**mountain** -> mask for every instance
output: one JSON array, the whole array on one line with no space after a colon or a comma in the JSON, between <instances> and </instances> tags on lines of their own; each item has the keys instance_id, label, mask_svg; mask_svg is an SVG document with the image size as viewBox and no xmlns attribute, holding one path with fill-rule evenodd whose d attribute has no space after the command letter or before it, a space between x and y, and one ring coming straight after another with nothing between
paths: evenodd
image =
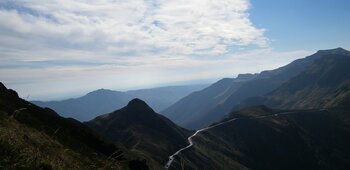
<instances>
[{"instance_id":1,"label":"mountain","mask_svg":"<svg viewBox=\"0 0 350 170\"><path fill-rule=\"evenodd\" d=\"M269 169L283 169L287 170L300 169L332 169L345 170L350 168L350 127L350 115L349 109L342 109L336 108L324 110L278 110L270 109L264 106L257 106L231 113L223 122L235 118L240 118L235 120L207 130L200 133L193 139L194 146L186 150L176 158L171 169L178 169L182 167L186 169L220 169L224 170L235 169L254 169L258 170Z\"/></svg>"},{"instance_id":2,"label":"mountain","mask_svg":"<svg viewBox=\"0 0 350 170\"><path fill-rule=\"evenodd\" d=\"M226 78L222 79L206 88L200 91L194 92L187 96L183 98L162 112L166 116L176 123L187 128L196 127L196 122L202 119L203 114L210 110L214 109L216 106L222 103L232 94L244 84L245 82L256 78L256 74L241 74L234 78Z\"/></svg>"},{"instance_id":3,"label":"mountain","mask_svg":"<svg viewBox=\"0 0 350 170\"><path fill-rule=\"evenodd\" d=\"M148 169L147 165L144 161L138 160L143 158L126 150L122 147L107 141L84 125L76 120L63 118L53 111L49 109L43 109L22 99L20 99L15 91L8 89L0 82L0 167L6 169L100 169Z\"/></svg>"},{"instance_id":4,"label":"mountain","mask_svg":"<svg viewBox=\"0 0 350 170\"><path fill-rule=\"evenodd\" d=\"M71 118L63 118L51 109L44 109L19 98L16 92L8 89L0 82L0 167L7 169L145 169L163 169L171 154L177 153L169 169L201 169L205 170L218 169L262 169L350 169L350 71L348 67L350 63L350 53L343 49L337 49L320 51L306 58L297 60L288 65L274 70L261 72L260 74L241 74L237 78L223 79L201 91L193 93L176 103L195 113L199 114L208 109L203 120L200 114L196 117L180 114L171 118L185 121L188 116L200 127L207 122L209 126L195 132L183 129L155 111L143 101L139 99L133 99L121 109L99 116L88 122L81 123ZM220 114L224 118L212 124ZM97 107L95 103L90 104Z\"/></svg>"},{"instance_id":5,"label":"mountain","mask_svg":"<svg viewBox=\"0 0 350 170\"><path fill-rule=\"evenodd\" d=\"M133 99L124 107L111 113L99 116L85 124L93 129L97 132L116 144L120 144L134 151L145 155L150 158L148 160L158 164L150 169L164 169L163 167L167 161L169 155L177 149L186 145L187 145L187 138L191 132L178 126L163 116L154 112L145 102L139 99Z\"/></svg>"},{"instance_id":6,"label":"mountain","mask_svg":"<svg viewBox=\"0 0 350 170\"><path fill-rule=\"evenodd\" d=\"M253 78L244 82L239 85L235 84L225 86L219 90L214 91L211 88L220 82L216 83L207 88L192 94L182 99L162 112L168 117L176 123L186 128L195 129L201 128L221 119L231 111L236 106L247 99L253 97L265 95L276 89L290 79L302 72L317 60L325 56L340 55L349 55L350 52L341 48L337 48L330 50L322 50L310 56L296 60L285 66L269 71L264 71L258 74L255 74ZM212 98L214 98L227 88L233 88L234 90L227 94L218 102L212 102ZM208 103L212 107L207 107ZM202 109L203 105L206 109ZM210 94L208 95L202 95L204 94Z\"/></svg>"},{"instance_id":7,"label":"mountain","mask_svg":"<svg viewBox=\"0 0 350 170\"><path fill-rule=\"evenodd\" d=\"M122 92L109 90L101 89L89 93L84 96L78 98L70 99L59 101L51 101L47 102L33 101L31 102L39 106L44 107L50 108L56 111L62 115L60 116L67 117L71 117L81 121L89 120L100 114L105 113L111 111L116 108L120 108L130 100L133 98L129 95Z\"/></svg>"},{"instance_id":8,"label":"mountain","mask_svg":"<svg viewBox=\"0 0 350 170\"><path fill-rule=\"evenodd\" d=\"M326 55L316 61L305 70L296 76L292 78L270 93L263 96L250 98L243 102L240 107L250 105L256 105L263 104L270 107L288 109L303 109L326 108L341 106L350 106L350 66L350 55L334 54Z\"/></svg>"},{"instance_id":9,"label":"mountain","mask_svg":"<svg viewBox=\"0 0 350 170\"><path fill-rule=\"evenodd\" d=\"M32 101L32 103L42 107L47 107L52 109L59 113L64 117L71 117L81 121L88 121L101 114L111 112L124 106L133 98L140 98L148 102L155 110L159 111L164 109L174 103L178 100L194 91L199 90L205 87L205 85L190 85L188 86L172 86L149 89L134 90L130 91L123 92L104 89L100 89L89 93L84 96L78 98L70 99L59 101L50 101L46 102L38 101Z\"/></svg>"},{"instance_id":10,"label":"mountain","mask_svg":"<svg viewBox=\"0 0 350 170\"><path fill-rule=\"evenodd\" d=\"M269 93L261 96L246 99L238 107L234 107L236 111L229 114L224 119L205 128L192 138L193 147L183 151L176 158L170 169L247 169L350 169L350 163L350 127L350 72L349 68L350 62L350 56L348 50L338 49L320 51L311 56L313 60L301 71L287 80ZM274 106L274 110L263 105ZM276 73L272 78L284 72ZM257 78L248 83L257 82Z\"/></svg>"}]
</instances>

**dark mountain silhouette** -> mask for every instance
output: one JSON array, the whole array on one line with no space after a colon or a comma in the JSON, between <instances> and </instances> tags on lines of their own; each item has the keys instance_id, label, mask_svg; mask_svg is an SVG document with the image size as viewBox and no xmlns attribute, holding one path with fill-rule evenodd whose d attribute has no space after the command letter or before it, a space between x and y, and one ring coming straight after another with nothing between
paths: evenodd
<instances>
[{"instance_id":1,"label":"dark mountain silhouette","mask_svg":"<svg viewBox=\"0 0 350 170\"><path fill-rule=\"evenodd\" d=\"M215 85L215 84L207 88L195 93L197 95L192 94L182 99L164 111L164 114L172 120L182 126L193 129L204 127L214 122L219 120L232 110L236 106L246 99L267 94L280 86L291 78L297 75L303 71L317 60L325 56L336 55L350 55L350 52L341 48L329 50L322 50L312 55L305 58L296 60L287 65L271 71L264 71L259 74L255 75L253 79L242 83L238 87L236 84L231 87L236 87L233 92L218 102L210 102L212 107L208 107L205 109L201 110L202 106L206 107L207 103L218 94L218 89L214 92L209 88ZM202 97L200 94L210 94ZM228 89L228 86L224 87Z\"/></svg>"},{"instance_id":2,"label":"dark mountain silhouette","mask_svg":"<svg viewBox=\"0 0 350 170\"><path fill-rule=\"evenodd\" d=\"M131 99L136 98L140 98L151 104L149 105L157 111L163 110L178 100L194 91L199 90L205 87L205 85L190 85L188 86L172 86L149 89L134 90L130 91L123 92L104 89L100 89L89 93L84 96L78 98L70 99L59 101L50 101L46 102L38 101L33 101L33 103L38 105L38 106L51 108L60 114L64 117L71 117L81 121L87 121L92 119L102 114L114 111L114 110L119 109L126 105Z\"/></svg>"},{"instance_id":3,"label":"dark mountain silhouette","mask_svg":"<svg viewBox=\"0 0 350 170\"><path fill-rule=\"evenodd\" d=\"M247 108L231 114L226 120L239 117L240 119L216 127L203 132L194 138L194 147L183 152L176 160L173 165L173 169L177 169L180 167L185 167L185 169L255 169L259 170L268 169L283 169L287 170L302 169L350 169L350 153L350 120L349 110L336 108L324 110L298 110L294 111L288 110L276 110L270 109L264 106ZM265 115L271 115L273 116L257 119L254 118Z\"/></svg>"},{"instance_id":4,"label":"dark mountain silhouette","mask_svg":"<svg viewBox=\"0 0 350 170\"><path fill-rule=\"evenodd\" d=\"M328 54L317 60L305 70L298 75L292 78L270 93L263 96L250 98L243 102L239 107L263 104L273 108L297 109L327 108L341 106L349 106L350 102L350 55L332 54Z\"/></svg>"},{"instance_id":5,"label":"dark mountain silhouette","mask_svg":"<svg viewBox=\"0 0 350 170\"><path fill-rule=\"evenodd\" d=\"M129 149L139 152L148 156L151 162L156 162L152 169L162 169L167 160L169 155L177 149L187 145L187 137L189 136L190 132L176 125L168 119L163 116L156 113L143 101L139 99L133 99L123 108L114 112L96 117L97 118L85 123L90 127L96 130L96 131L115 143L123 145Z\"/></svg>"},{"instance_id":6,"label":"dark mountain silhouette","mask_svg":"<svg viewBox=\"0 0 350 170\"><path fill-rule=\"evenodd\" d=\"M2 168L17 169L92 169L100 168L115 169L149 169L144 161L131 160L133 154L129 153L125 149L105 140L83 124L73 119L69 119L63 118L53 111L49 109L43 109L22 99L20 99L15 91L8 89L0 82L0 137L0 164Z\"/></svg>"}]
</instances>

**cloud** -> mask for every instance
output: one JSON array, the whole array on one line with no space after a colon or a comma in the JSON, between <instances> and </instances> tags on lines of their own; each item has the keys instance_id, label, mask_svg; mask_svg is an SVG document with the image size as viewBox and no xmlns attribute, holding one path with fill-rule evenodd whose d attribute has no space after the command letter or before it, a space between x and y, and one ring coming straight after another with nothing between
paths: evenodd
<instances>
[{"instance_id":1,"label":"cloud","mask_svg":"<svg viewBox=\"0 0 350 170\"><path fill-rule=\"evenodd\" d=\"M250 4L248 0L190 0L95 0L2 0L0 6L0 79L25 95L30 91L34 96L39 97L48 94L81 90L80 84L84 84L84 89L107 88L131 88L138 86L148 86L171 82L218 77L243 72L257 72L258 68L251 66L242 67L242 65L252 63L259 55L276 56L268 46L269 39L264 35L265 29L255 27L249 18L249 13ZM248 47L256 50L232 53L233 48L240 48ZM266 63L262 68L270 68L271 64ZM285 60L273 63L283 63L290 60Z\"/></svg>"},{"instance_id":2,"label":"cloud","mask_svg":"<svg viewBox=\"0 0 350 170\"><path fill-rule=\"evenodd\" d=\"M78 1L66 0L39 0L35 1L23 0L1 2L0 25L2 40L1 45L11 45L16 49L19 45L29 48L74 48L86 50L105 50L113 54L136 55L153 53L186 55L201 54L214 55L227 53L227 46L236 45L240 46L251 45L262 47L267 46L267 39L263 34L265 29L259 29L253 26L248 17L249 2L245 0L224 0L220 1L204 0L175 0L171 1L161 0L134 0L130 1L116 0L106 0L94 1L82 0Z\"/></svg>"}]
</instances>

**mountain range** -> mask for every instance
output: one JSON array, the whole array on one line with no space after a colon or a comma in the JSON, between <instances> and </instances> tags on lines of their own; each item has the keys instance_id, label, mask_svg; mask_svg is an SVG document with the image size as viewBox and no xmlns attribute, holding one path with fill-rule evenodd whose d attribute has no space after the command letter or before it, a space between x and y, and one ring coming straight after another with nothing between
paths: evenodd
<instances>
[{"instance_id":1,"label":"mountain range","mask_svg":"<svg viewBox=\"0 0 350 170\"><path fill-rule=\"evenodd\" d=\"M335 55L350 56L350 52L341 48L335 48L337 49L325 50L321 50L310 56L296 60L285 66L269 71L264 71L258 74L248 74L242 82L240 75L234 79L223 79L204 89L191 94L180 100L162 112L166 116L179 125L191 129L196 129L205 127L214 122L219 120L247 99L253 97L261 96L271 92L290 79L302 72L317 60L323 58L328 58Z\"/></svg>"},{"instance_id":2,"label":"mountain range","mask_svg":"<svg viewBox=\"0 0 350 170\"><path fill-rule=\"evenodd\" d=\"M76 119L80 121L87 121L92 119L102 114L111 112L124 106L131 100L134 98L139 98L147 102L153 108L158 112L168 107L174 103L178 100L194 91L200 90L206 87L206 85L188 85L186 86L171 86L148 89L133 90L124 92L105 89L100 89L89 93L81 97L63 100L61 101L32 101L32 103L42 107L46 107L50 108L54 110L64 117L70 117Z\"/></svg>"},{"instance_id":3,"label":"mountain range","mask_svg":"<svg viewBox=\"0 0 350 170\"><path fill-rule=\"evenodd\" d=\"M30 169L169 169L209 170L216 169L228 170L235 169L254 169L258 170L273 169L336 169L345 170L350 169L350 69L350 52L340 48L329 50L322 50L308 57L300 59L280 68L255 74L241 74L236 78L223 79L200 91L191 93L164 111L165 116L157 113L145 101L136 98L129 101L125 106L103 114L83 123L70 118L63 118L51 109L39 107L18 97L17 93L0 84L0 166L9 169L25 168ZM192 129L199 129L196 131L188 130L172 122L172 120L178 120Z\"/></svg>"},{"instance_id":4,"label":"mountain range","mask_svg":"<svg viewBox=\"0 0 350 170\"><path fill-rule=\"evenodd\" d=\"M348 51L341 49L320 51L311 57L317 57L300 72L283 83L278 87L265 95L249 98L244 101L238 106L233 106L233 111L223 119L211 125L193 138L193 148L184 151L178 155L171 169L258 169L349 169L350 156L350 99L349 86L350 76L349 72L350 58Z\"/></svg>"}]
</instances>

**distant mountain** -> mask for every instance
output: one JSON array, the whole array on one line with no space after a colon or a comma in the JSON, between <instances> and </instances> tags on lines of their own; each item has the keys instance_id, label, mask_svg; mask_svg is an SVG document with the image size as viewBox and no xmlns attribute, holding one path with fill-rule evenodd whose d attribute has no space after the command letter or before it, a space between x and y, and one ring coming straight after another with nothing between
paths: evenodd
<instances>
[{"instance_id":1,"label":"distant mountain","mask_svg":"<svg viewBox=\"0 0 350 170\"><path fill-rule=\"evenodd\" d=\"M200 91L194 92L187 96L183 98L165 110L160 113L162 113L176 123L187 128L199 127L197 122L204 118L204 113L205 113L213 109L222 103L246 82L250 80L255 79L257 75L255 74L241 74L234 78L226 78L222 79L206 88Z\"/></svg>"},{"instance_id":2,"label":"distant mountain","mask_svg":"<svg viewBox=\"0 0 350 170\"><path fill-rule=\"evenodd\" d=\"M50 108L54 110L64 117L71 117L81 121L86 121L91 119L98 115L111 111L114 109L119 108L126 104L128 100L132 100L132 96L129 95L123 92L109 90L101 89L89 93L86 95L78 98L59 101L39 102L41 101L32 101L32 103L44 108Z\"/></svg>"},{"instance_id":3,"label":"distant mountain","mask_svg":"<svg viewBox=\"0 0 350 170\"><path fill-rule=\"evenodd\" d=\"M53 111L49 109L43 109L19 98L16 92L8 89L0 82L0 165L1 169L83 169L148 169L147 162L136 160L143 157L128 151L122 147L111 143L105 140L83 124L73 119L69 119L63 118Z\"/></svg>"},{"instance_id":4,"label":"distant mountain","mask_svg":"<svg viewBox=\"0 0 350 170\"><path fill-rule=\"evenodd\" d=\"M139 98L144 100L150 104L157 111L162 110L174 103L178 100L194 91L203 89L207 85L191 85L187 86L172 86L149 89L134 90L125 92L115 91L104 89L97 90L89 93L84 96L78 98L70 99L59 101L50 101L46 102L38 101L31 101L38 106L50 108L61 114L61 116L66 117L71 117L81 121L88 121L101 114L111 112L124 106L133 98Z\"/></svg>"},{"instance_id":5,"label":"distant mountain","mask_svg":"<svg viewBox=\"0 0 350 170\"><path fill-rule=\"evenodd\" d=\"M263 96L250 98L244 101L240 106L259 105L263 104L270 107L288 109L303 109L326 108L344 106L350 106L350 53L346 54L328 54L317 60L305 70L296 76L292 78L270 93Z\"/></svg>"},{"instance_id":6,"label":"distant mountain","mask_svg":"<svg viewBox=\"0 0 350 170\"><path fill-rule=\"evenodd\" d=\"M162 112L176 123L186 128L195 129L207 126L212 123L221 119L233 109L236 106L247 99L253 97L265 95L274 90L290 79L303 71L317 60L324 56L335 55L349 55L350 52L341 48L336 49L328 50L322 50L308 57L296 60L287 65L274 70L264 71L259 74L255 74L253 78L244 82L242 82L238 85L234 83L232 85L228 83L224 87L213 88L216 84L220 84L220 81L207 88L192 94L182 99ZM235 89L226 94L225 92L224 98L220 98L219 102L212 102L213 98L225 91L225 89ZM215 91L211 90L215 88ZM208 95L202 95L204 94L210 94Z\"/></svg>"},{"instance_id":7,"label":"distant mountain","mask_svg":"<svg viewBox=\"0 0 350 170\"><path fill-rule=\"evenodd\" d=\"M123 145L129 149L143 154L149 157L156 165L150 169L164 169L163 167L167 161L169 155L177 149L187 145L187 138L191 132L180 127L179 127L168 119L161 115L156 113L143 101L139 99L133 99L128 104L128 105L119 110L115 111L111 113L99 116L92 120L84 123L108 139L115 143Z\"/></svg>"},{"instance_id":8,"label":"distant mountain","mask_svg":"<svg viewBox=\"0 0 350 170\"><path fill-rule=\"evenodd\" d=\"M234 121L226 123L198 134L194 139L194 147L183 152L180 156L176 158L172 169L179 169L183 167L186 169L219 169L223 170L240 169L254 169L258 170L271 169L282 169L286 170L305 169L330 169L345 170L350 168L350 128L350 118L349 109L346 110L337 108L322 110L301 110L297 111L287 110L275 110L262 106L247 108L231 114L225 121L234 118L241 118ZM271 115L271 116L263 118L258 117Z\"/></svg>"}]
</instances>

